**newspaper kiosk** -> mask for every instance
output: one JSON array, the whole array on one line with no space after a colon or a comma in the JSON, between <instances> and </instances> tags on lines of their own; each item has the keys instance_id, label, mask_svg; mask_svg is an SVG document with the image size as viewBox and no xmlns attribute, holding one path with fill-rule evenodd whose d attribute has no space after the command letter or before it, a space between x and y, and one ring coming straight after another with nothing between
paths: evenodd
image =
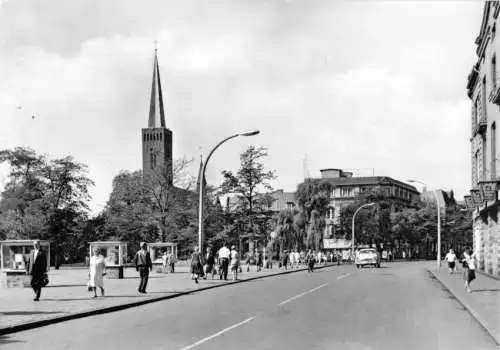
<instances>
[{"instance_id":1,"label":"newspaper kiosk","mask_svg":"<svg viewBox=\"0 0 500 350\"><path fill-rule=\"evenodd\" d=\"M31 252L34 248L33 245L36 240L5 240L0 242L0 288L21 287L30 287L30 276L27 276L27 266ZM40 241L41 249L45 252L47 259L47 264L48 270L50 265L50 243L47 241Z\"/></svg>"},{"instance_id":2,"label":"newspaper kiosk","mask_svg":"<svg viewBox=\"0 0 500 350\"><path fill-rule=\"evenodd\" d=\"M123 279L124 275L124 267L127 261L127 243L118 241L102 241L98 242L91 242L89 245L90 250L89 255L91 258L94 254L94 248L99 246L101 253L105 257L106 270L106 277L110 279Z\"/></svg>"}]
</instances>

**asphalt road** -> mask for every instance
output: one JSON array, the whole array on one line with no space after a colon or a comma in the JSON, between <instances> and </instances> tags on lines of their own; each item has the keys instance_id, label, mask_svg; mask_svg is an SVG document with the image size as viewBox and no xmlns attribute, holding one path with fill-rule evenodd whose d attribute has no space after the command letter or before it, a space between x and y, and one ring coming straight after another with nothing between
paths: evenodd
<instances>
[{"instance_id":1,"label":"asphalt road","mask_svg":"<svg viewBox=\"0 0 500 350\"><path fill-rule=\"evenodd\" d=\"M1 349L171 349L340 349L344 350L399 349L495 349L494 343L469 314L430 277L422 264L400 263L383 268L357 270L351 266L328 268L310 274L303 272L258 280L220 288L114 313L81 319L0 337Z\"/></svg>"}]
</instances>

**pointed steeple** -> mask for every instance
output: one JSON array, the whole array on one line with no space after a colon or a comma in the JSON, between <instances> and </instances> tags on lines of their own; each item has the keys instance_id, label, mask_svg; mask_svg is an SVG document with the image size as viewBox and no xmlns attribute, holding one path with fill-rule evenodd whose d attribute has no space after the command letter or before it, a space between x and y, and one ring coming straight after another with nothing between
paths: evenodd
<instances>
[{"instance_id":1,"label":"pointed steeple","mask_svg":"<svg viewBox=\"0 0 500 350\"><path fill-rule=\"evenodd\" d=\"M151 91L150 108L148 124L149 128L161 127L166 128L165 115L163 101L159 69L157 55L157 49L155 49L154 61L153 76L152 86ZM157 124L159 120L159 125Z\"/></svg>"}]
</instances>

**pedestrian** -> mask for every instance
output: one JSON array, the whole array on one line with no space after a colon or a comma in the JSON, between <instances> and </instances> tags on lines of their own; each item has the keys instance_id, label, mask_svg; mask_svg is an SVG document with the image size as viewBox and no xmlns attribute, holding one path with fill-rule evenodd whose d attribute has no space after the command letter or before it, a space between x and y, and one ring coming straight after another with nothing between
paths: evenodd
<instances>
[{"instance_id":1,"label":"pedestrian","mask_svg":"<svg viewBox=\"0 0 500 350\"><path fill-rule=\"evenodd\" d=\"M448 253L446 254L445 259L448 263L449 274L452 274L455 270L455 266L457 258L457 257L455 254L453 249L450 249Z\"/></svg>"},{"instance_id":2,"label":"pedestrian","mask_svg":"<svg viewBox=\"0 0 500 350\"><path fill-rule=\"evenodd\" d=\"M297 250L296 249L294 254L295 256L295 265L296 269L299 269L300 267L301 260L302 256L301 258L301 253Z\"/></svg>"},{"instance_id":3,"label":"pedestrian","mask_svg":"<svg viewBox=\"0 0 500 350\"><path fill-rule=\"evenodd\" d=\"M295 268L295 251L296 250L292 249L289 255L290 266L292 270Z\"/></svg>"},{"instance_id":4,"label":"pedestrian","mask_svg":"<svg viewBox=\"0 0 500 350\"><path fill-rule=\"evenodd\" d=\"M162 267L163 273L167 273L168 263L168 255L166 249L163 253L162 258Z\"/></svg>"},{"instance_id":5,"label":"pedestrian","mask_svg":"<svg viewBox=\"0 0 500 350\"><path fill-rule=\"evenodd\" d=\"M315 258L314 254L312 250L309 250L309 251L306 256L305 259L306 262L308 267L308 272L313 272L314 270Z\"/></svg>"},{"instance_id":6,"label":"pedestrian","mask_svg":"<svg viewBox=\"0 0 500 350\"><path fill-rule=\"evenodd\" d=\"M471 250L468 246L465 251L463 255L464 255L463 264L464 262L465 272L465 281L464 286L470 294L471 290L470 285L472 281L476 278L475 273L475 258L477 254L477 252L475 252L471 254Z\"/></svg>"},{"instance_id":7,"label":"pedestrian","mask_svg":"<svg viewBox=\"0 0 500 350\"><path fill-rule=\"evenodd\" d=\"M261 250L259 253L258 251L257 266L257 272L260 272L262 270L263 266L263 254Z\"/></svg>"},{"instance_id":8,"label":"pedestrian","mask_svg":"<svg viewBox=\"0 0 500 350\"><path fill-rule=\"evenodd\" d=\"M134 262L136 267L136 271L138 271L140 275L140 282L138 292L145 294L149 276L149 272L152 271L152 262L150 257L150 253L147 250L147 245L145 242L141 242L140 245L141 249L137 252L134 258Z\"/></svg>"},{"instance_id":9,"label":"pedestrian","mask_svg":"<svg viewBox=\"0 0 500 350\"><path fill-rule=\"evenodd\" d=\"M288 252L286 249L283 253L282 258L282 265L284 268L286 272L288 264L289 256Z\"/></svg>"},{"instance_id":10,"label":"pedestrian","mask_svg":"<svg viewBox=\"0 0 500 350\"><path fill-rule=\"evenodd\" d=\"M34 249L32 251L29 258L27 273L29 275L31 275L31 286L35 294L34 301L39 301L41 293L42 288L48 284L47 269L47 258L45 252L41 248L40 241L35 240L33 244Z\"/></svg>"},{"instance_id":11,"label":"pedestrian","mask_svg":"<svg viewBox=\"0 0 500 350\"><path fill-rule=\"evenodd\" d=\"M205 257L205 279L207 278L210 273L212 277L212 281L214 279L215 271L215 258L212 249L209 247L207 247Z\"/></svg>"},{"instance_id":12,"label":"pedestrian","mask_svg":"<svg viewBox=\"0 0 500 350\"><path fill-rule=\"evenodd\" d=\"M238 273L240 262L240 258L235 246L233 245L231 248L230 257L231 255L231 269L233 277L233 281L237 280Z\"/></svg>"},{"instance_id":13,"label":"pedestrian","mask_svg":"<svg viewBox=\"0 0 500 350\"><path fill-rule=\"evenodd\" d=\"M192 279L194 279L195 283L198 284L198 278L203 277L204 275L203 270L203 266L201 260L199 249L198 247L195 247L193 253L191 257L191 269Z\"/></svg>"},{"instance_id":14,"label":"pedestrian","mask_svg":"<svg viewBox=\"0 0 500 350\"><path fill-rule=\"evenodd\" d=\"M227 243L224 243L222 248L220 248L218 254L219 258L220 272L221 279L224 278L227 282L228 269L229 265L230 251L227 247Z\"/></svg>"},{"instance_id":15,"label":"pedestrian","mask_svg":"<svg viewBox=\"0 0 500 350\"><path fill-rule=\"evenodd\" d=\"M175 271L175 265L176 261L175 256L173 252L172 252L168 254L168 262L170 269L169 273L174 273Z\"/></svg>"},{"instance_id":16,"label":"pedestrian","mask_svg":"<svg viewBox=\"0 0 500 350\"><path fill-rule=\"evenodd\" d=\"M104 256L101 253L101 249L98 247L94 247L94 255L90 259L89 266L89 270L88 277L89 275L88 288L89 292L94 292L94 298L98 297L97 296L97 288L101 289L101 295L104 296L104 286L103 277L106 273L105 267L106 268Z\"/></svg>"},{"instance_id":17,"label":"pedestrian","mask_svg":"<svg viewBox=\"0 0 500 350\"><path fill-rule=\"evenodd\" d=\"M392 252L390 249L388 252L388 261L391 262L392 262Z\"/></svg>"}]
</instances>

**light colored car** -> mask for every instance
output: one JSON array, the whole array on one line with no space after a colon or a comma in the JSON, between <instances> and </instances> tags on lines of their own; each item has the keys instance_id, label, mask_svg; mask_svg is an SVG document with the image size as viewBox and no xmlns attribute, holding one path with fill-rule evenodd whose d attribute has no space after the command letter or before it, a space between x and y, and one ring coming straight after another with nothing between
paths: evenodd
<instances>
[{"instance_id":1,"label":"light colored car","mask_svg":"<svg viewBox=\"0 0 500 350\"><path fill-rule=\"evenodd\" d=\"M370 248L366 248L364 249L360 249L357 253L355 259L355 264L357 268L367 265L371 265L378 268L380 267L380 256L376 249Z\"/></svg>"}]
</instances>

